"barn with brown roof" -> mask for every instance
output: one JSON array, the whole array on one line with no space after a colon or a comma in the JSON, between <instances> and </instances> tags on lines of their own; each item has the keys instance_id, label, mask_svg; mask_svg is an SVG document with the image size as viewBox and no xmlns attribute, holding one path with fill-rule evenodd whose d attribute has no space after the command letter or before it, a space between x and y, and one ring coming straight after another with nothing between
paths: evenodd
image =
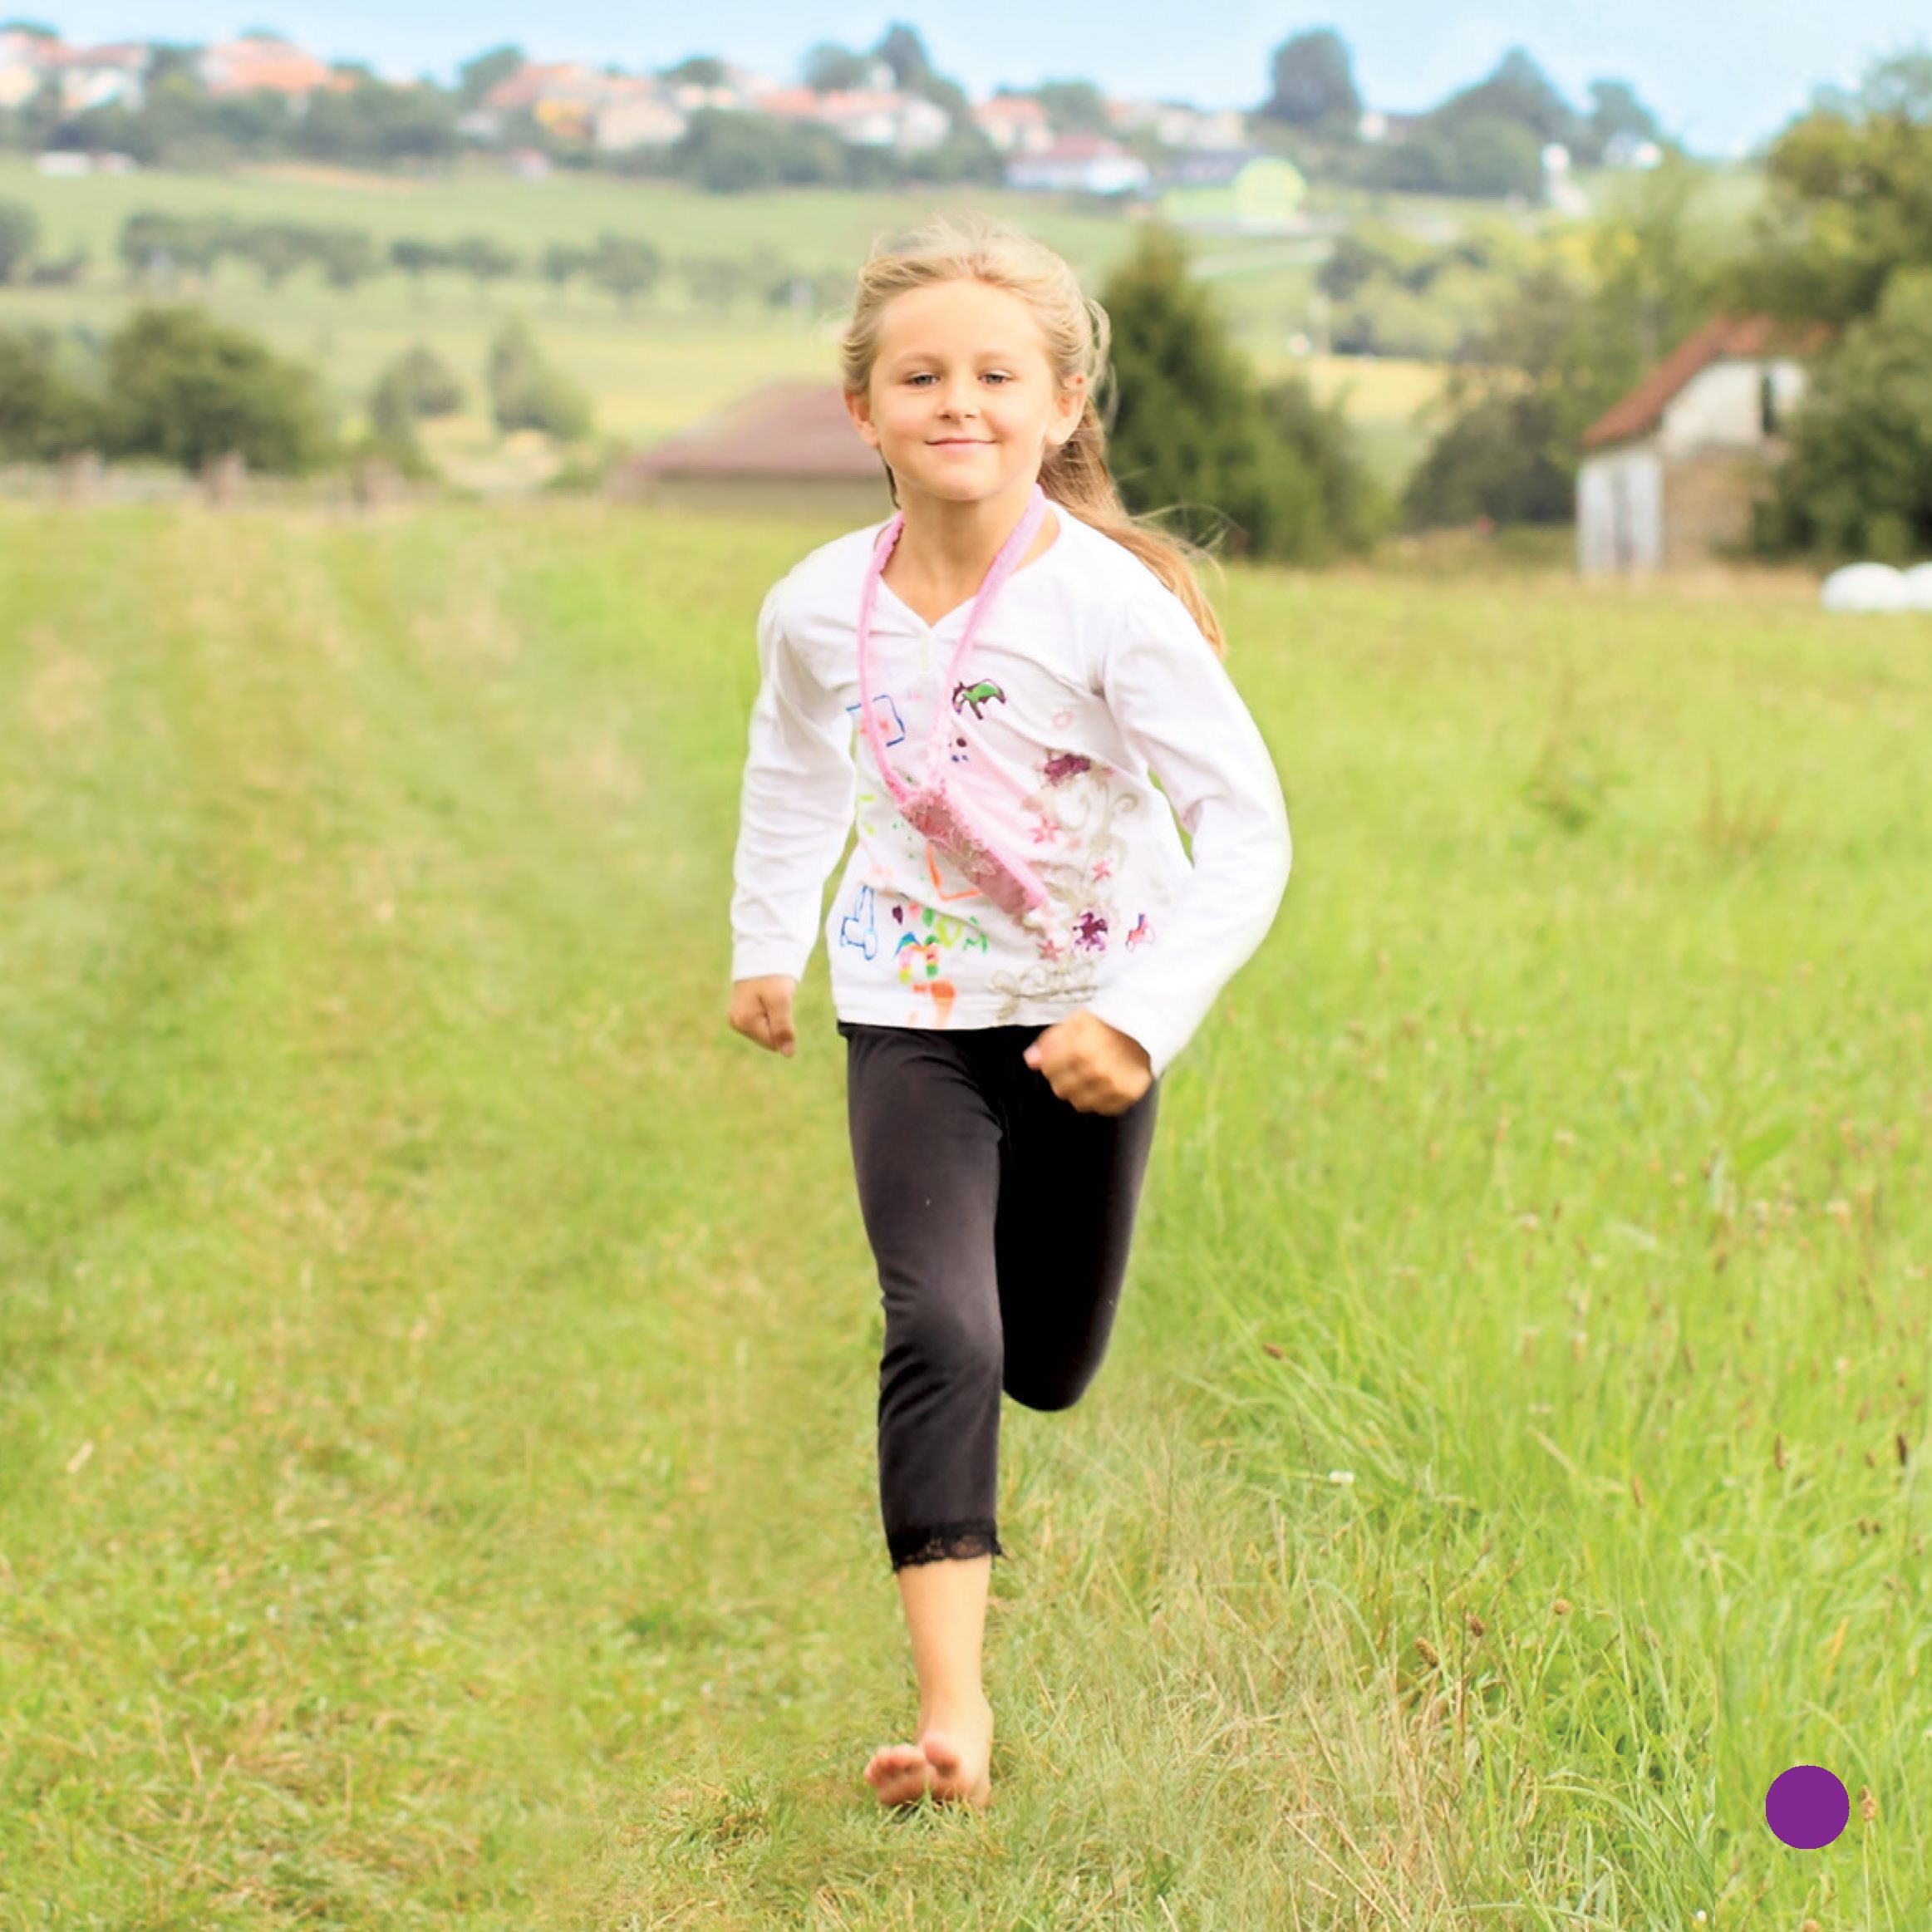
<instances>
[{"instance_id":1,"label":"barn with brown roof","mask_svg":"<svg viewBox=\"0 0 1932 1932\"><path fill-rule=\"evenodd\" d=\"M1770 469L1786 453L1786 421L1806 386L1805 361L1830 332L1820 325L1783 326L1767 317L1717 317L1687 339L1585 432L1577 494L1578 566L1585 575L1635 573L1697 564L1742 547L1749 535L1752 506Z\"/></svg>"},{"instance_id":2,"label":"barn with brown roof","mask_svg":"<svg viewBox=\"0 0 1932 1932\"><path fill-rule=\"evenodd\" d=\"M854 526L890 517L892 508L885 466L850 420L838 384L784 381L769 383L621 465L610 478L611 493L625 498L745 512L769 511L847 519Z\"/></svg>"}]
</instances>

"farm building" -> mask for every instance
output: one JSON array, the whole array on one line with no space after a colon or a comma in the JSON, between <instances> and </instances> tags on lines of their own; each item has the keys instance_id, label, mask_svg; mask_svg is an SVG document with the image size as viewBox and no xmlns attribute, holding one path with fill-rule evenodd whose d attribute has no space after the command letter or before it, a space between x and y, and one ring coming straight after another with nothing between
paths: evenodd
<instances>
[{"instance_id":1,"label":"farm building","mask_svg":"<svg viewBox=\"0 0 1932 1932\"><path fill-rule=\"evenodd\" d=\"M1717 317L1689 338L1585 432L1577 494L1578 567L1590 576L1665 569L1699 563L1742 543L1748 535L1752 505L1768 470L1785 453L1785 420L1804 391L1804 357L1821 345L1821 327L1783 328L1766 317Z\"/></svg>"},{"instance_id":2,"label":"farm building","mask_svg":"<svg viewBox=\"0 0 1932 1932\"><path fill-rule=\"evenodd\" d=\"M890 517L892 509L885 465L853 426L838 383L781 381L767 385L619 466L610 479L610 494L626 499L750 513L799 514L863 524Z\"/></svg>"},{"instance_id":3,"label":"farm building","mask_svg":"<svg viewBox=\"0 0 1932 1932\"><path fill-rule=\"evenodd\" d=\"M1022 190L1113 194L1145 189L1152 176L1148 165L1116 141L1094 134L1069 134L1055 140L1050 146L1008 159L1003 173L1006 187Z\"/></svg>"}]
</instances>

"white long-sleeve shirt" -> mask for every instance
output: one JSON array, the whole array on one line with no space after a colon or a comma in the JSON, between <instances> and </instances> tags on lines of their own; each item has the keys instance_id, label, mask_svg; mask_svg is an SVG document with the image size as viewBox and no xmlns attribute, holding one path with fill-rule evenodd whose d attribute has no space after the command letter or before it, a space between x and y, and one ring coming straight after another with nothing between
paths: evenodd
<instances>
[{"instance_id":1,"label":"white long-sleeve shirt","mask_svg":"<svg viewBox=\"0 0 1932 1932\"><path fill-rule=\"evenodd\" d=\"M1158 1077L1191 1038L1222 988L1266 937L1285 892L1292 856L1286 806L1272 760L1252 717L1186 606L1129 550L1055 503L1055 540L1005 582L951 691L941 692L971 601L930 627L881 582L868 651L872 701L902 788L921 785L935 703L949 705L947 783L966 783L976 809L998 811L1050 893L1044 930L1031 930L985 898L898 815L858 720L855 632L862 585L882 523L846 533L806 555L766 596L757 626L761 684L751 715L731 907L733 978L803 974L817 935L822 887L857 820L857 838L823 923L835 1014L845 1021L930 1028L1051 1024L1084 1007L1142 1045ZM1191 865L1173 814L1192 841Z\"/></svg>"}]
</instances>

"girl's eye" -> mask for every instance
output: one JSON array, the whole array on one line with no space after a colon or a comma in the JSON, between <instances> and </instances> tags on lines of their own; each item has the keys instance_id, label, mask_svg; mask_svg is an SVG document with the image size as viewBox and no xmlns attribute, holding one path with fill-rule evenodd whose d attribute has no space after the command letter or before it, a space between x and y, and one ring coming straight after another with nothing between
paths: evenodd
<instances>
[{"instance_id":1,"label":"girl's eye","mask_svg":"<svg viewBox=\"0 0 1932 1932\"><path fill-rule=\"evenodd\" d=\"M988 374L1004 386L1013 379L1003 371L989 371ZM921 372L912 376L907 380L915 385L927 380L930 372Z\"/></svg>"}]
</instances>

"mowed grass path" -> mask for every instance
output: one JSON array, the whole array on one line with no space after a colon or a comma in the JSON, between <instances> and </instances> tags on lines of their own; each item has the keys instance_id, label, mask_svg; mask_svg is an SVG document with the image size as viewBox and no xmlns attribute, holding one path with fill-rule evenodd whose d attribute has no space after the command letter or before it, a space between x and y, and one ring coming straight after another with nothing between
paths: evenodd
<instances>
[{"instance_id":1,"label":"mowed grass path","mask_svg":"<svg viewBox=\"0 0 1932 1932\"><path fill-rule=\"evenodd\" d=\"M1932 625L1826 619L1781 587L1585 594L1560 578L1442 583L1236 571L1220 593L1239 679L1281 762L1297 834L1297 873L1276 931L1172 1074L1113 1360L1071 1414L1007 1413L988 1680L1000 1720L990 1815L880 1816L858 1772L912 1716L913 1682L877 1522L871 1434L879 1319L845 1142L840 1054L817 956L795 1062L761 1055L723 1027L730 863L759 597L823 531L563 504L341 521L263 513L0 511L0 1926L1463 1927L1920 1927L1927 1908L1926 1306L1932 1241L1927 875ZM1871 1796L1829 1851L1787 1852L1761 1821L1770 1776L1809 1760Z\"/></svg>"}]
</instances>

